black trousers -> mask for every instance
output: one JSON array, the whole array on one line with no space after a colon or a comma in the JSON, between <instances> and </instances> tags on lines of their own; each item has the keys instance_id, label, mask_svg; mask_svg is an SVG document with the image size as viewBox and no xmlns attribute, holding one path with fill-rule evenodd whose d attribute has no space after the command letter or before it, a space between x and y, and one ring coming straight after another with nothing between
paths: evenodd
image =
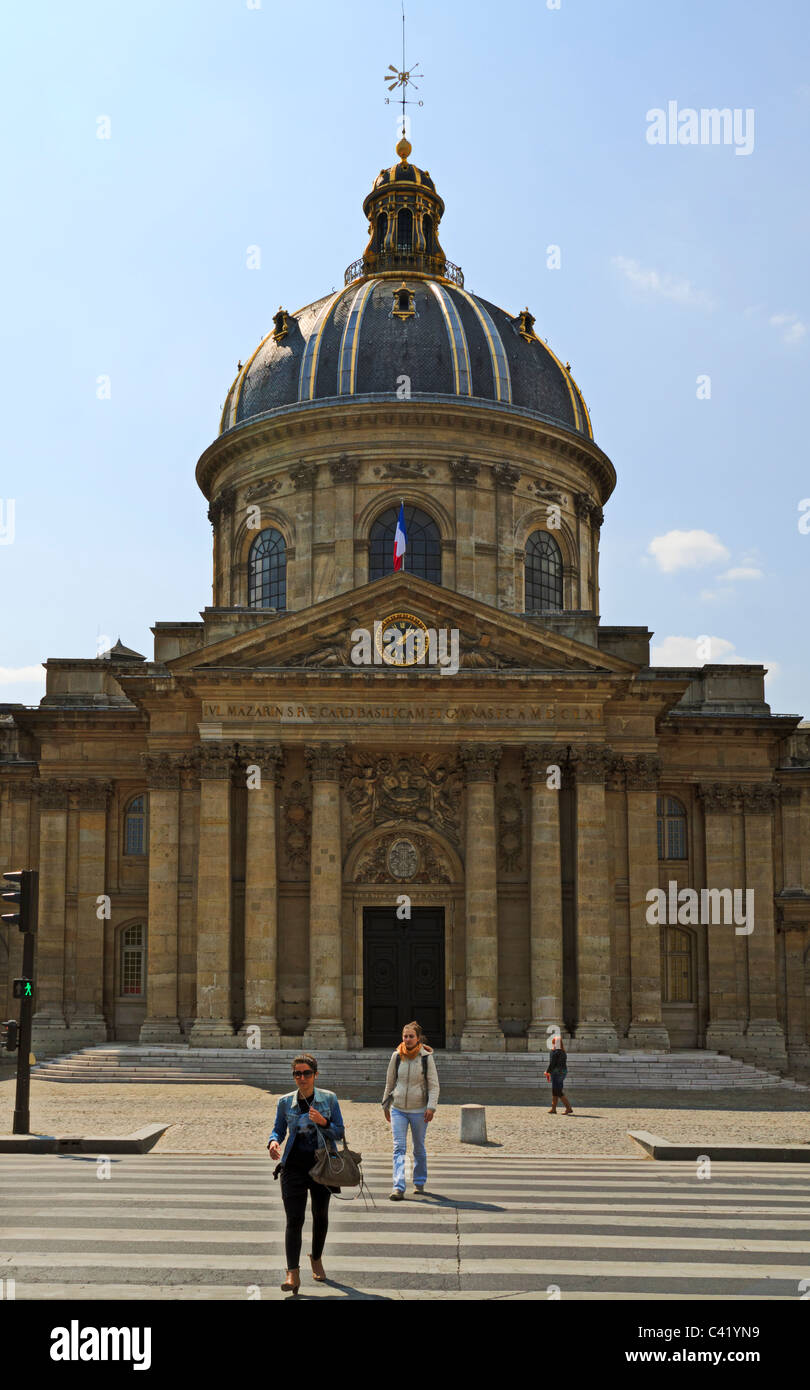
<instances>
[{"instance_id":1,"label":"black trousers","mask_svg":"<svg viewBox=\"0 0 810 1390\"><path fill-rule=\"evenodd\" d=\"M299 1267L302 1238L302 1232L306 1211L308 1193L310 1194L313 1221L312 1258L319 1259L323 1253L328 1227L328 1207L331 1194L328 1188L312 1179L308 1171L287 1165L281 1171L281 1192L287 1220L286 1224L285 1239L287 1270Z\"/></svg>"}]
</instances>

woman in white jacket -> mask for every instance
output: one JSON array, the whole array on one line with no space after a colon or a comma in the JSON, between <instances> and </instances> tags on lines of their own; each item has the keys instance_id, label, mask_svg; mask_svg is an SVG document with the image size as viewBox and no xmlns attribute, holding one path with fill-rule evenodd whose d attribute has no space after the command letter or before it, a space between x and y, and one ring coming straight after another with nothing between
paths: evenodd
<instances>
[{"instance_id":1,"label":"woman in white jacket","mask_svg":"<svg viewBox=\"0 0 810 1390\"><path fill-rule=\"evenodd\" d=\"M432 1049L427 1046L424 1033L418 1022L414 1021L403 1026L401 1043L393 1054L388 1067L382 1104L386 1120L392 1125L393 1143L393 1189L390 1195L391 1201L403 1201L405 1193L405 1161L408 1127L412 1131L414 1162L414 1190L421 1195L424 1191L427 1180L427 1165L425 1138L427 1125L433 1118L438 1104L439 1082Z\"/></svg>"}]
</instances>

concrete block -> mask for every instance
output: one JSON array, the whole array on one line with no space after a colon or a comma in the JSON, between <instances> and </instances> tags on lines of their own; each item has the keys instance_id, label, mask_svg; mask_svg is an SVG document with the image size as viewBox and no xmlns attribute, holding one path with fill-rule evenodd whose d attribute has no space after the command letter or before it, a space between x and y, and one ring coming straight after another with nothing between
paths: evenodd
<instances>
[{"instance_id":1,"label":"concrete block","mask_svg":"<svg viewBox=\"0 0 810 1390\"><path fill-rule=\"evenodd\" d=\"M485 1106L476 1104L465 1104L460 1107L460 1139L461 1143L482 1144L487 1143L486 1117Z\"/></svg>"}]
</instances>

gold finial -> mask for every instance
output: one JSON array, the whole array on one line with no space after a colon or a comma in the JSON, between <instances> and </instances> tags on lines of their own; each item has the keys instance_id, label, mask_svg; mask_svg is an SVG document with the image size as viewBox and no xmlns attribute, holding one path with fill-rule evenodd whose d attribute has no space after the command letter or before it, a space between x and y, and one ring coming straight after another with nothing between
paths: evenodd
<instances>
[{"instance_id":1,"label":"gold finial","mask_svg":"<svg viewBox=\"0 0 810 1390\"><path fill-rule=\"evenodd\" d=\"M402 164L407 164L408 158L412 151L412 145L403 134L403 136L396 146L396 153L400 156Z\"/></svg>"}]
</instances>

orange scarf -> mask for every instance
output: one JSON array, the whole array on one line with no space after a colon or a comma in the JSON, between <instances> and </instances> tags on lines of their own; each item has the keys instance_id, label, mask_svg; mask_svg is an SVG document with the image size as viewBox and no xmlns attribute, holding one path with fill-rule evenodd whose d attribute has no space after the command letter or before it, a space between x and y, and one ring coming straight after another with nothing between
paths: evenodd
<instances>
[{"instance_id":1,"label":"orange scarf","mask_svg":"<svg viewBox=\"0 0 810 1390\"><path fill-rule=\"evenodd\" d=\"M404 1042L399 1044L397 1051L402 1059L413 1060L418 1056L422 1045L418 1040L416 1047L410 1050L405 1046Z\"/></svg>"}]
</instances>

